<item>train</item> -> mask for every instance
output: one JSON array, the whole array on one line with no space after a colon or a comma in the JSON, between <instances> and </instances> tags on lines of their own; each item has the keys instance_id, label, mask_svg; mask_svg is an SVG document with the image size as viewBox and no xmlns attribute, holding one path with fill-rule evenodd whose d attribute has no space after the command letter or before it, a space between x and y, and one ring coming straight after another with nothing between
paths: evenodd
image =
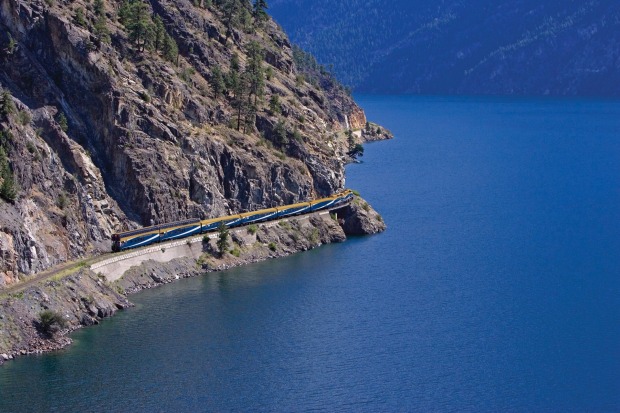
<instances>
[{"instance_id":1,"label":"train","mask_svg":"<svg viewBox=\"0 0 620 413\"><path fill-rule=\"evenodd\" d=\"M112 252L118 252L162 242L175 240L215 231L223 224L229 228L237 227L298 215L314 212L335 207L346 203L352 199L354 194L351 190L345 190L331 196L312 201L293 204L216 218L203 220L193 219L163 224L120 233L112 234Z\"/></svg>"}]
</instances>

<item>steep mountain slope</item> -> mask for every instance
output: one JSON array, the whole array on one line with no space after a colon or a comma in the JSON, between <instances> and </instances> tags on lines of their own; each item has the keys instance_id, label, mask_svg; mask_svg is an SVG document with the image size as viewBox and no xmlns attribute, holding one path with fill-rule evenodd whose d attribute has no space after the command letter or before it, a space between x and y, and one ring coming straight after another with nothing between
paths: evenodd
<instances>
[{"instance_id":1,"label":"steep mountain slope","mask_svg":"<svg viewBox=\"0 0 620 413\"><path fill-rule=\"evenodd\" d=\"M273 14L291 35L293 41L315 54L320 62L327 65L333 64L335 72L343 81L359 91L402 93L432 93L620 96L620 3L603 0L578 1L490 0L444 0L437 2L372 0L368 1L274 0L271 4Z\"/></svg>"},{"instance_id":2,"label":"steep mountain slope","mask_svg":"<svg viewBox=\"0 0 620 413\"><path fill-rule=\"evenodd\" d=\"M344 169L350 145L344 132L349 127L361 129L366 121L363 111L332 81L308 83L294 60L289 40L269 18L253 17L249 2L242 0L203 2L183 0L70 1L66 0L0 0L0 128L1 132L0 185L8 186L0 201L0 284L9 284L22 277L69 259L76 259L91 251L108 251L111 232L192 217L210 217L313 198L334 192L344 186Z\"/></svg>"}]
</instances>

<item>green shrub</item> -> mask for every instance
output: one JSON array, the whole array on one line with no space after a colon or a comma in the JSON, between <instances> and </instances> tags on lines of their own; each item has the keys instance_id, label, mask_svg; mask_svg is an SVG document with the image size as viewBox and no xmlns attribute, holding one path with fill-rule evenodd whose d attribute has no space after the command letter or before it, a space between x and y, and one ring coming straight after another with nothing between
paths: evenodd
<instances>
[{"instance_id":1,"label":"green shrub","mask_svg":"<svg viewBox=\"0 0 620 413\"><path fill-rule=\"evenodd\" d=\"M149 94L145 91L141 91L140 93L139 91L139 95L142 100L147 103L150 103L151 99Z\"/></svg>"},{"instance_id":2,"label":"green shrub","mask_svg":"<svg viewBox=\"0 0 620 413\"><path fill-rule=\"evenodd\" d=\"M199 267L203 267L209 263L208 258L206 254L202 254L197 260L196 263Z\"/></svg>"},{"instance_id":3,"label":"green shrub","mask_svg":"<svg viewBox=\"0 0 620 413\"><path fill-rule=\"evenodd\" d=\"M254 235L256 234L258 230L258 226L255 224L251 224L247 229L249 234Z\"/></svg>"},{"instance_id":4,"label":"green shrub","mask_svg":"<svg viewBox=\"0 0 620 413\"><path fill-rule=\"evenodd\" d=\"M19 111L18 114L18 120L20 124L24 125L24 126L29 124L31 122L31 118L30 114L26 111Z\"/></svg>"},{"instance_id":5,"label":"green shrub","mask_svg":"<svg viewBox=\"0 0 620 413\"><path fill-rule=\"evenodd\" d=\"M320 241L320 234L318 228L313 228L313 229L310 235L309 240L312 244L318 244Z\"/></svg>"},{"instance_id":6,"label":"green shrub","mask_svg":"<svg viewBox=\"0 0 620 413\"><path fill-rule=\"evenodd\" d=\"M273 115L282 113L281 112L281 106L279 98L279 96L275 94L273 94L270 99L269 102L269 108L271 112Z\"/></svg>"},{"instance_id":7,"label":"green shrub","mask_svg":"<svg viewBox=\"0 0 620 413\"><path fill-rule=\"evenodd\" d=\"M7 201L12 202L16 199L17 195L17 187L14 178L13 174L10 168L8 158L4 149L1 145L0 147L0 178L2 181L0 185L0 197Z\"/></svg>"},{"instance_id":8,"label":"green shrub","mask_svg":"<svg viewBox=\"0 0 620 413\"><path fill-rule=\"evenodd\" d=\"M39 313L39 325L42 331L47 334L52 334L65 326L66 322L62 315L58 313L51 310L44 310Z\"/></svg>"},{"instance_id":9,"label":"green shrub","mask_svg":"<svg viewBox=\"0 0 620 413\"><path fill-rule=\"evenodd\" d=\"M58 208L63 209L67 206L68 202L68 199L65 193L64 192L60 194L57 199L56 204Z\"/></svg>"},{"instance_id":10,"label":"green shrub","mask_svg":"<svg viewBox=\"0 0 620 413\"><path fill-rule=\"evenodd\" d=\"M270 250L275 252L277 248L277 246L274 242L270 242L268 245L268 247Z\"/></svg>"},{"instance_id":11,"label":"green shrub","mask_svg":"<svg viewBox=\"0 0 620 413\"><path fill-rule=\"evenodd\" d=\"M9 91L3 90L0 96L0 114L5 117L7 117L11 114L15 112L16 108L12 97Z\"/></svg>"},{"instance_id":12,"label":"green shrub","mask_svg":"<svg viewBox=\"0 0 620 413\"><path fill-rule=\"evenodd\" d=\"M268 66L265 70L265 77L268 81L272 80L273 76L274 76L274 72L272 68Z\"/></svg>"},{"instance_id":13,"label":"green shrub","mask_svg":"<svg viewBox=\"0 0 620 413\"><path fill-rule=\"evenodd\" d=\"M87 23L85 18L84 11L84 10L80 7L76 9L74 17L74 22L78 25L82 27L87 27Z\"/></svg>"},{"instance_id":14,"label":"green shrub","mask_svg":"<svg viewBox=\"0 0 620 413\"><path fill-rule=\"evenodd\" d=\"M63 132L67 132L68 130L68 121L64 113L60 112L59 116L58 114L57 122Z\"/></svg>"},{"instance_id":15,"label":"green shrub","mask_svg":"<svg viewBox=\"0 0 620 413\"><path fill-rule=\"evenodd\" d=\"M189 67L185 68L178 74L179 78L180 78L187 83L191 82L192 78L192 77L196 72L194 68L192 67Z\"/></svg>"},{"instance_id":16,"label":"green shrub","mask_svg":"<svg viewBox=\"0 0 620 413\"><path fill-rule=\"evenodd\" d=\"M232 255L238 258L241 254L241 252L239 248L235 247L235 248L229 251Z\"/></svg>"}]
</instances>

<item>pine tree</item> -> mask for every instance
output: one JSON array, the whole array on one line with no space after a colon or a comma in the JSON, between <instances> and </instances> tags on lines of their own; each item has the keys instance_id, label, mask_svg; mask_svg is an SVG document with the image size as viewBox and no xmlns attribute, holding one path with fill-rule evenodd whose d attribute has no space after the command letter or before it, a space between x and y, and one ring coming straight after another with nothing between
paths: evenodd
<instances>
[{"instance_id":1,"label":"pine tree","mask_svg":"<svg viewBox=\"0 0 620 413\"><path fill-rule=\"evenodd\" d=\"M268 14L267 16L266 10L268 7L266 0L256 0L254 1L253 10L253 16L256 22L262 22L268 19Z\"/></svg>"},{"instance_id":2,"label":"pine tree","mask_svg":"<svg viewBox=\"0 0 620 413\"><path fill-rule=\"evenodd\" d=\"M241 130L241 126L242 118L244 118L249 105L246 99L246 94L248 91L248 79L246 73L241 75L234 90L234 94L233 107L237 113L237 125L236 129L239 131Z\"/></svg>"},{"instance_id":3,"label":"pine tree","mask_svg":"<svg viewBox=\"0 0 620 413\"><path fill-rule=\"evenodd\" d=\"M218 235L217 246L220 257L222 257L229 248L229 241L228 243L229 232L227 227L222 221L218 228Z\"/></svg>"},{"instance_id":4,"label":"pine tree","mask_svg":"<svg viewBox=\"0 0 620 413\"><path fill-rule=\"evenodd\" d=\"M223 75L220 67L217 64L213 69L211 79L211 83L214 94L214 96L216 99L225 92L226 87Z\"/></svg>"},{"instance_id":5,"label":"pine tree","mask_svg":"<svg viewBox=\"0 0 620 413\"><path fill-rule=\"evenodd\" d=\"M94 28L94 33L98 40L103 43L110 43L111 39L109 33L109 31L105 17L99 17L95 23Z\"/></svg>"},{"instance_id":6,"label":"pine tree","mask_svg":"<svg viewBox=\"0 0 620 413\"><path fill-rule=\"evenodd\" d=\"M11 114L15 112L16 108L12 97L9 91L3 90L0 96L0 113L5 119Z\"/></svg>"},{"instance_id":7,"label":"pine tree","mask_svg":"<svg viewBox=\"0 0 620 413\"><path fill-rule=\"evenodd\" d=\"M130 40L136 44L141 52L147 49L151 50L154 46L155 34L155 30L154 25L151 20L149 6L140 0L126 0L123 4L119 12L119 16L122 24L127 28Z\"/></svg>"},{"instance_id":8,"label":"pine tree","mask_svg":"<svg viewBox=\"0 0 620 413\"><path fill-rule=\"evenodd\" d=\"M235 91L238 87L240 80L240 64L238 54L234 53L231 58L230 69L226 78L226 85L228 90Z\"/></svg>"},{"instance_id":9,"label":"pine tree","mask_svg":"<svg viewBox=\"0 0 620 413\"><path fill-rule=\"evenodd\" d=\"M247 107L246 111L245 116L243 133L245 134L252 130L256 122L256 117L258 110L258 109L255 105L251 104Z\"/></svg>"},{"instance_id":10,"label":"pine tree","mask_svg":"<svg viewBox=\"0 0 620 413\"><path fill-rule=\"evenodd\" d=\"M178 65L178 58L179 52L178 47L174 39L169 35L167 34L164 36L162 50L164 58Z\"/></svg>"},{"instance_id":11,"label":"pine tree","mask_svg":"<svg viewBox=\"0 0 620 413\"><path fill-rule=\"evenodd\" d=\"M0 197L6 200L11 202L15 200L17 195L17 191L12 172L11 171L4 147L0 146L0 179L2 180L2 184L0 186Z\"/></svg>"},{"instance_id":12,"label":"pine tree","mask_svg":"<svg viewBox=\"0 0 620 413\"><path fill-rule=\"evenodd\" d=\"M101 16L104 15L105 11L105 5L104 0L95 0L94 3L94 11L97 16Z\"/></svg>"},{"instance_id":13,"label":"pine tree","mask_svg":"<svg viewBox=\"0 0 620 413\"><path fill-rule=\"evenodd\" d=\"M279 97L277 94L273 94L270 99L269 104L269 108L271 112L273 115L278 114L281 112L281 107Z\"/></svg>"},{"instance_id":14,"label":"pine tree","mask_svg":"<svg viewBox=\"0 0 620 413\"><path fill-rule=\"evenodd\" d=\"M288 144L288 134L286 129L285 124L282 120L278 120L278 121L274 128L273 132L275 144L281 148Z\"/></svg>"},{"instance_id":15,"label":"pine tree","mask_svg":"<svg viewBox=\"0 0 620 413\"><path fill-rule=\"evenodd\" d=\"M248 99L254 98L253 105L257 107L258 99L262 98L264 94L265 80L264 71L262 67L263 52L258 42L253 41L249 44L247 53L248 55L248 64L246 70L247 76L249 83Z\"/></svg>"},{"instance_id":16,"label":"pine tree","mask_svg":"<svg viewBox=\"0 0 620 413\"><path fill-rule=\"evenodd\" d=\"M228 39L232 33L233 28L239 24L247 20L244 16L248 14L248 12L251 8L251 5L248 0L220 0L218 3L221 10L222 10L224 23L227 30L226 35L226 39Z\"/></svg>"},{"instance_id":17,"label":"pine tree","mask_svg":"<svg viewBox=\"0 0 620 413\"><path fill-rule=\"evenodd\" d=\"M354 135L351 129L349 129L346 131L348 146L350 152L354 147L355 145L355 143Z\"/></svg>"},{"instance_id":18,"label":"pine tree","mask_svg":"<svg viewBox=\"0 0 620 413\"><path fill-rule=\"evenodd\" d=\"M63 132L67 132L68 130L68 122L66 116L63 114L65 113L60 112L60 113L58 116L57 122Z\"/></svg>"},{"instance_id":19,"label":"pine tree","mask_svg":"<svg viewBox=\"0 0 620 413\"><path fill-rule=\"evenodd\" d=\"M364 155L364 147L360 144L355 144L352 149L348 152L349 155L354 158L361 157Z\"/></svg>"},{"instance_id":20,"label":"pine tree","mask_svg":"<svg viewBox=\"0 0 620 413\"><path fill-rule=\"evenodd\" d=\"M159 51L163 51L163 47L165 39L165 37L167 34L163 21L159 15L154 16L154 48Z\"/></svg>"},{"instance_id":21,"label":"pine tree","mask_svg":"<svg viewBox=\"0 0 620 413\"><path fill-rule=\"evenodd\" d=\"M0 196L6 200L12 202L16 200L17 194L17 189L15 184L14 179L12 174L9 174L5 176L4 175L2 184L0 187Z\"/></svg>"}]
</instances>

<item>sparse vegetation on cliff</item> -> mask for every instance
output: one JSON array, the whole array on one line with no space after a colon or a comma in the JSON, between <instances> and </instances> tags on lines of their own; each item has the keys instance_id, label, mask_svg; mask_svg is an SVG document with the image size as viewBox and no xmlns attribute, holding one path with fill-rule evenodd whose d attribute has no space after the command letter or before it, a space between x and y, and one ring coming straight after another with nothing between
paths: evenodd
<instances>
[{"instance_id":1,"label":"sparse vegetation on cliff","mask_svg":"<svg viewBox=\"0 0 620 413\"><path fill-rule=\"evenodd\" d=\"M364 113L325 70L313 70L310 56L293 47L278 26L265 14L267 2L240 0L151 0L78 0L73 2L5 0L0 18L0 79L0 130L4 154L0 160L0 195L5 202L0 203L0 284L9 284L64 261L77 259L87 253L108 250L112 232L189 218L219 216L238 211L297 202L336 192L343 187L346 154L349 150L343 131L349 127L359 130L366 122ZM20 212L26 210L34 219L27 224Z\"/></svg>"}]
</instances>

